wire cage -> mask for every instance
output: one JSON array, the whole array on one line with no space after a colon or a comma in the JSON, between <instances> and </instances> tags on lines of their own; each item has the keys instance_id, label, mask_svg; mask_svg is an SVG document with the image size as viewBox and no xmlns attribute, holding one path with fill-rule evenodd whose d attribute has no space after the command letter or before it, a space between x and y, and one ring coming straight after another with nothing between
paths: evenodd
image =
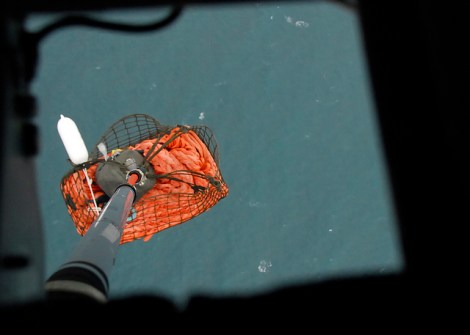
<instances>
[{"instance_id":1,"label":"wire cage","mask_svg":"<svg viewBox=\"0 0 470 335\"><path fill-rule=\"evenodd\" d=\"M147 184L141 193L137 188L137 196L126 223L121 240L121 244L140 239L149 240L155 233L187 221L208 210L228 194L228 187L222 176L219 166L218 145L212 132L207 126L189 126L183 125L169 126L163 125L153 117L143 114L133 114L118 120L106 131L96 144L87 162L77 165L72 164L72 169L63 176L60 187L67 209L80 235L84 235L94 220L98 218L101 209L105 206L111 195L99 181L99 173L103 174L105 164L117 161L116 156L123 152L141 153Z\"/></svg>"}]
</instances>

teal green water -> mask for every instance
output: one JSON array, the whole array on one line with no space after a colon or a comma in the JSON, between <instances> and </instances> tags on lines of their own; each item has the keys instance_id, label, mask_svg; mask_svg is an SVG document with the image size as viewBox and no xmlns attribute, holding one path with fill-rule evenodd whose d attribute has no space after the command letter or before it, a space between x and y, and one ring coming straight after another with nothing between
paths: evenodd
<instances>
[{"instance_id":1,"label":"teal green water","mask_svg":"<svg viewBox=\"0 0 470 335\"><path fill-rule=\"evenodd\" d=\"M138 241L121 246L110 280L110 298L119 298L141 293L160 295L182 303L193 294L222 295L240 295L261 293L286 285L350 276L395 273L404 266L383 160L357 13L332 4L316 2L311 4L256 4L228 7L188 7L177 22L165 30L145 35L131 35L84 28L68 28L50 35L41 46L38 73L32 87L40 102L39 117L41 149L37 162L46 247L46 275L53 273L71 252L80 239L68 214L59 190L60 179L68 170L67 156L56 129L58 118L63 114L75 120L89 149L112 123L125 115L143 113L151 115L164 124L204 124L210 127L218 140L222 173L230 188L229 195L209 211L190 221L157 234L148 242ZM102 17L135 22L146 22L161 15L159 10L103 13ZM31 17L27 25L33 30L49 21L51 17Z\"/></svg>"}]
</instances>

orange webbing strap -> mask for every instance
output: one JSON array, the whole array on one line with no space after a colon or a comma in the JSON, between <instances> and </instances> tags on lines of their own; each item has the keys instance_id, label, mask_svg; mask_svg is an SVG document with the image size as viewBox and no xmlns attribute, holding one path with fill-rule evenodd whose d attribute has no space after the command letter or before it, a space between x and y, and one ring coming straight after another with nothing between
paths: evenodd
<instances>
[{"instance_id":1,"label":"orange webbing strap","mask_svg":"<svg viewBox=\"0 0 470 335\"><path fill-rule=\"evenodd\" d=\"M134 173L130 174L128 179L127 182L129 185L133 186L139 181L140 177L138 174Z\"/></svg>"},{"instance_id":2,"label":"orange webbing strap","mask_svg":"<svg viewBox=\"0 0 470 335\"><path fill-rule=\"evenodd\" d=\"M165 148L173 141L179 136L183 133L187 133L188 129L187 127L176 127L178 128L174 128L171 132L171 136L154 152L155 148L158 146L159 142L158 140L154 142L154 143L150 149L145 155L146 159L150 161L164 148Z\"/></svg>"}]
</instances>

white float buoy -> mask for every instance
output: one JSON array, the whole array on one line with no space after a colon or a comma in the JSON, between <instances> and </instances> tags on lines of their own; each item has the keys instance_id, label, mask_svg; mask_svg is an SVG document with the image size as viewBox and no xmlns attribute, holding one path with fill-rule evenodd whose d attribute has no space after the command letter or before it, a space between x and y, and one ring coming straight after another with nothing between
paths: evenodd
<instances>
[{"instance_id":1,"label":"white float buoy","mask_svg":"<svg viewBox=\"0 0 470 335\"><path fill-rule=\"evenodd\" d=\"M78 165L88 161L89 156L88 151L81 135L77 126L74 121L70 118L66 117L61 114L57 126L58 131L60 136L68 155L70 160L73 164ZM87 169L83 167L83 172L86 178L89 189L91 193L94 205L93 211L100 212L101 208L98 207L96 201L92 187L92 181L88 175Z\"/></svg>"},{"instance_id":2,"label":"white float buoy","mask_svg":"<svg viewBox=\"0 0 470 335\"><path fill-rule=\"evenodd\" d=\"M58 131L62 141L64 145L68 155L71 162L77 165L83 163L87 161L89 156L88 151L81 135L75 123L71 118L65 117L61 114L57 126Z\"/></svg>"}]
</instances>

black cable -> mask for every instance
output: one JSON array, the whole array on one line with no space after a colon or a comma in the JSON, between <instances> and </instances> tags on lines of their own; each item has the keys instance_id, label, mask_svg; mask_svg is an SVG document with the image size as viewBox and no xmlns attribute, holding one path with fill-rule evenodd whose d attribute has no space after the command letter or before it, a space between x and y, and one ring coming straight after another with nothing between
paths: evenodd
<instances>
[{"instance_id":1,"label":"black cable","mask_svg":"<svg viewBox=\"0 0 470 335\"><path fill-rule=\"evenodd\" d=\"M84 26L108 30L132 33L141 33L154 31L165 27L174 22L181 14L183 7L178 5L173 7L168 16L161 20L148 24L126 24L103 21L84 16L70 15L62 18L46 26L39 31L34 33L30 33L37 44L38 42L52 32L58 29L71 26Z\"/></svg>"},{"instance_id":2,"label":"black cable","mask_svg":"<svg viewBox=\"0 0 470 335\"><path fill-rule=\"evenodd\" d=\"M25 76L27 81L31 81L34 77L36 69L38 54L38 47L41 40L51 33L62 28L72 26L84 26L108 30L131 33L141 33L155 31L163 28L174 22L180 15L183 9L183 5L175 5L166 17L158 21L148 24L126 24L103 21L84 16L74 15L66 16L44 27L37 32L24 32L23 37L23 43L25 54L25 61L26 65L25 70Z\"/></svg>"}]
</instances>

